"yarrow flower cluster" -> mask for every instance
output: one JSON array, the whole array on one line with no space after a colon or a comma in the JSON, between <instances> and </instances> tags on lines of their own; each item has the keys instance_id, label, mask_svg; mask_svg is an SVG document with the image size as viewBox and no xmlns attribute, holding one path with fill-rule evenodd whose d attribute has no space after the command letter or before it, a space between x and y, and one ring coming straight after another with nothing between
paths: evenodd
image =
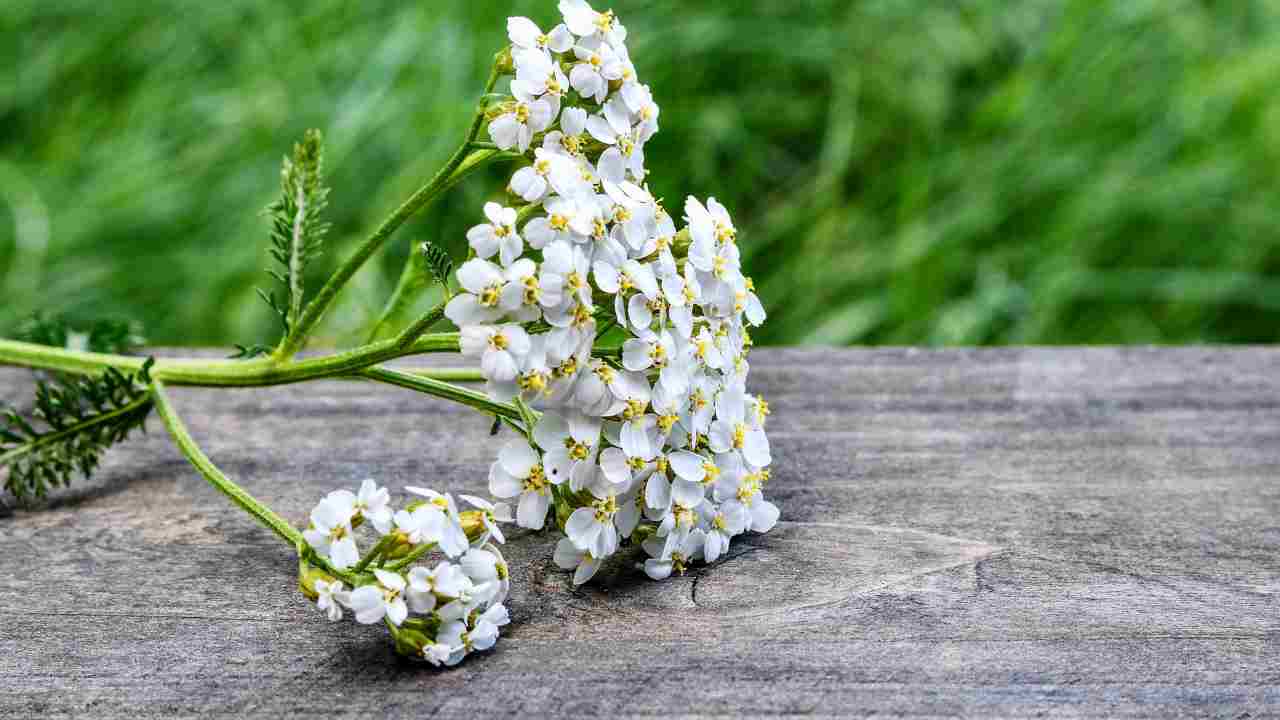
<instances>
[{"instance_id":1,"label":"yarrow flower cluster","mask_svg":"<svg viewBox=\"0 0 1280 720\"><path fill-rule=\"evenodd\" d=\"M724 556L734 537L747 531L768 532L778 519L778 508L762 496L772 458L766 432L769 404L747 392L749 329L765 321L765 312L741 266L735 226L727 210L715 200L686 199L682 230L648 188L643 148L658 130L659 109L648 86L640 82L626 46L627 30L611 12L597 12L584 0L560 0L563 23L545 31L527 17L507 20L514 74L509 98L489 113L488 133L496 147L524 154L528 161L509 180L510 205L486 204L484 220L466 234L473 255L456 272L461 291L448 303L444 314L460 328L462 352L479 360L490 398L528 408L533 426L503 447L490 470L489 491L516 504L515 520L522 528L543 529L549 520L565 533L554 559L584 584L625 541L636 540L650 556L642 569L660 580L698 560L711 563ZM596 346L611 339L619 341L605 351Z\"/></svg>"},{"instance_id":2,"label":"yarrow flower cluster","mask_svg":"<svg viewBox=\"0 0 1280 720\"><path fill-rule=\"evenodd\" d=\"M503 603L510 588L506 563L495 543L504 542L496 521L508 519L508 509L479 498L461 497L478 509L460 512L452 496L419 487L405 488L417 498L398 511L391 508L389 491L366 479L356 494L344 489L330 493L313 508L304 537L314 556L303 555L300 582L302 590L331 621L340 621L348 609L359 624L384 624L390 629L398 651L437 665L455 665L471 652L491 649L510 617ZM371 528L376 541L362 557L355 537L361 528ZM432 567L415 563L432 553L445 557ZM326 564L333 574L317 566Z\"/></svg>"}]
</instances>

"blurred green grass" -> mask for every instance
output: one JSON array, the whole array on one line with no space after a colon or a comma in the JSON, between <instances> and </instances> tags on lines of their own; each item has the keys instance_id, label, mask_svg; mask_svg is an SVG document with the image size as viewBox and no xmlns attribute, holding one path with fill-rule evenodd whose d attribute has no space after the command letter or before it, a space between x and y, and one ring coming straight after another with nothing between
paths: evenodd
<instances>
[{"instance_id":1,"label":"blurred green grass","mask_svg":"<svg viewBox=\"0 0 1280 720\"><path fill-rule=\"evenodd\" d=\"M1280 2L1265 0L806 1L744 0L722 3L617 0L613 5L630 29L633 58L662 105L662 131L648 148L653 188L677 210L686 194L715 195L736 213L747 264L772 315L757 337L760 343L913 344L1269 342L1280 336L1280 197ZM509 13L550 21L555 2L247 2L20 0L0 4L0 320L5 327L41 307L83 318L115 314L142 320L153 343L224 345L274 340L273 318L252 291L267 284L265 206L275 195L279 159L306 127L322 128L328 137L334 232L317 277L443 162L462 132ZM378 312L414 239L441 241L461 255L465 230L504 181L496 169L456 190L398 234L388 251L359 276L324 331L324 340L343 343Z\"/></svg>"}]
</instances>

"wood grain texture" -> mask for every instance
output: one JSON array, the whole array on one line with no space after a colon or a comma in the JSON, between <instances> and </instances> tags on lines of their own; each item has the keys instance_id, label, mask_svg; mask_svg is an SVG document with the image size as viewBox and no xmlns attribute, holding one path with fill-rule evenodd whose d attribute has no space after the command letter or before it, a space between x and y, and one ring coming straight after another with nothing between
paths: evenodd
<instances>
[{"instance_id":1,"label":"wood grain texture","mask_svg":"<svg viewBox=\"0 0 1280 720\"><path fill-rule=\"evenodd\" d=\"M9 716L378 716L889 715L1257 717L1280 714L1280 353L1269 349L1098 349L966 350L762 350L753 355L753 387L771 400L775 474L769 488L785 519L772 534L736 541L727 561L659 585L616 563L593 585L576 590L551 561L551 538L514 531L506 550L513 573L512 622L496 649L448 672L397 660L382 630L328 622L296 593L292 552L211 490L184 462L153 419L150 434L110 453L98 478L61 494L45 509L0 517L0 713ZM460 491L482 491L493 450L485 417L405 391L349 381L260 390L174 390L175 401L213 460L254 493L297 522L323 492L373 476L395 488L417 483ZM29 372L0 371L0 395L11 401L29 396Z\"/></svg>"}]
</instances>

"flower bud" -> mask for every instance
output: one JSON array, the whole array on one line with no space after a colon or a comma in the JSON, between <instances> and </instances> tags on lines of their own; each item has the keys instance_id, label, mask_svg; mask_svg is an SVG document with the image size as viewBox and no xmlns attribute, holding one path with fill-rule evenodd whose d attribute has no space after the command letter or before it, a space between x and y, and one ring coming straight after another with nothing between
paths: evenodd
<instances>
[{"instance_id":1,"label":"flower bud","mask_svg":"<svg viewBox=\"0 0 1280 720\"><path fill-rule=\"evenodd\" d=\"M400 530L395 530L389 535L392 538L391 545L384 550L384 557L391 559L399 559L409 554L413 550L414 546L406 533Z\"/></svg>"},{"instance_id":2,"label":"flower bud","mask_svg":"<svg viewBox=\"0 0 1280 720\"><path fill-rule=\"evenodd\" d=\"M491 121L503 115L516 112L517 103L513 100L510 100L492 104L485 109L485 117L486 121Z\"/></svg>"},{"instance_id":3,"label":"flower bud","mask_svg":"<svg viewBox=\"0 0 1280 720\"><path fill-rule=\"evenodd\" d=\"M298 576L299 589L305 597L312 601L318 599L318 593L315 587L317 581L333 582L334 578L328 574L312 566L300 557L299 561Z\"/></svg>"},{"instance_id":4,"label":"flower bud","mask_svg":"<svg viewBox=\"0 0 1280 720\"><path fill-rule=\"evenodd\" d=\"M691 234L687 227L679 230L674 237L672 241L671 250L674 257L679 258L686 258L692 242Z\"/></svg>"},{"instance_id":5,"label":"flower bud","mask_svg":"<svg viewBox=\"0 0 1280 720\"><path fill-rule=\"evenodd\" d=\"M427 635L420 631L401 627L394 635L394 643L396 652L403 656L421 660L423 648L431 641Z\"/></svg>"},{"instance_id":6,"label":"flower bud","mask_svg":"<svg viewBox=\"0 0 1280 720\"><path fill-rule=\"evenodd\" d=\"M481 510L468 510L460 513L461 525L469 541L473 542L484 535L487 531L484 523L485 511Z\"/></svg>"},{"instance_id":7,"label":"flower bud","mask_svg":"<svg viewBox=\"0 0 1280 720\"><path fill-rule=\"evenodd\" d=\"M513 74L515 69L512 51L512 47L509 45L500 50L495 56L494 61L494 70L499 74Z\"/></svg>"}]
</instances>

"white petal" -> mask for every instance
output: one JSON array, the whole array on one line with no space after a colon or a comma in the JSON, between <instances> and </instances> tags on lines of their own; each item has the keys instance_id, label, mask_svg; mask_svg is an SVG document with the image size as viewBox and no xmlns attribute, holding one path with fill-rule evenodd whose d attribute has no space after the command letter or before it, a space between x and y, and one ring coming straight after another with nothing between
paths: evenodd
<instances>
[{"instance_id":1,"label":"white petal","mask_svg":"<svg viewBox=\"0 0 1280 720\"><path fill-rule=\"evenodd\" d=\"M335 568L340 570L345 569L354 565L359 561L359 553L352 537L347 535L331 546L329 551L330 559Z\"/></svg>"},{"instance_id":2,"label":"white petal","mask_svg":"<svg viewBox=\"0 0 1280 720\"><path fill-rule=\"evenodd\" d=\"M524 492L520 498L517 510L517 523L521 527L537 530L543 529L550 501L547 495L535 492Z\"/></svg>"},{"instance_id":3,"label":"white petal","mask_svg":"<svg viewBox=\"0 0 1280 720\"><path fill-rule=\"evenodd\" d=\"M595 521L595 510L591 508L578 508L571 514L566 523L565 532L577 547L584 550L592 545L601 531L601 525Z\"/></svg>"},{"instance_id":4,"label":"white petal","mask_svg":"<svg viewBox=\"0 0 1280 720\"><path fill-rule=\"evenodd\" d=\"M762 499L758 499L752 504L751 513L751 530L762 533L769 532L775 525L778 519L780 512L776 505Z\"/></svg>"},{"instance_id":5,"label":"white petal","mask_svg":"<svg viewBox=\"0 0 1280 720\"><path fill-rule=\"evenodd\" d=\"M704 465L706 461L702 456L688 451L678 451L670 455L669 459L673 470L683 479L700 484L707 474Z\"/></svg>"},{"instance_id":6,"label":"white petal","mask_svg":"<svg viewBox=\"0 0 1280 720\"><path fill-rule=\"evenodd\" d=\"M578 550L574 544L566 537L560 539L555 548L553 559L557 566L563 569L569 570L577 567L583 555L582 551Z\"/></svg>"},{"instance_id":7,"label":"white petal","mask_svg":"<svg viewBox=\"0 0 1280 720\"><path fill-rule=\"evenodd\" d=\"M538 461L537 453L524 440L513 440L505 444L499 453L499 460L504 470L515 478L526 478Z\"/></svg>"},{"instance_id":8,"label":"white petal","mask_svg":"<svg viewBox=\"0 0 1280 720\"><path fill-rule=\"evenodd\" d=\"M521 131L526 128L519 122L514 114L509 113L500 116L492 121L489 125L489 134L494 143L502 150L509 150L517 145L520 141ZM527 149L527 144L523 151Z\"/></svg>"},{"instance_id":9,"label":"white petal","mask_svg":"<svg viewBox=\"0 0 1280 720\"><path fill-rule=\"evenodd\" d=\"M573 578L574 585L578 586L586 583L595 575L600 566L600 561L590 556L584 556L578 566Z\"/></svg>"},{"instance_id":10,"label":"white petal","mask_svg":"<svg viewBox=\"0 0 1280 720\"><path fill-rule=\"evenodd\" d=\"M555 448L562 448L565 439L569 437L569 426L567 420L562 416L554 412L547 412L538 420L533 433L535 442L545 451L549 451Z\"/></svg>"},{"instance_id":11,"label":"white petal","mask_svg":"<svg viewBox=\"0 0 1280 720\"><path fill-rule=\"evenodd\" d=\"M691 508L696 507L702 502L705 496L705 492L703 487L700 483L691 482L682 478L677 478L672 484L672 496L674 501L685 507Z\"/></svg>"},{"instance_id":12,"label":"white petal","mask_svg":"<svg viewBox=\"0 0 1280 720\"><path fill-rule=\"evenodd\" d=\"M659 473L656 473L649 478L645 490L645 502L649 507L664 511L671 507L671 483Z\"/></svg>"},{"instance_id":13,"label":"white petal","mask_svg":"<svg viewBox=\"0 0 1280 720\"><path fill-rule=\"evenodd\" d=\"M747 431L744 441L743 454L747 462L757 467L766 467L771 464L770 446L764 430L756 429Z\"/></svg>"}]
</instances>

